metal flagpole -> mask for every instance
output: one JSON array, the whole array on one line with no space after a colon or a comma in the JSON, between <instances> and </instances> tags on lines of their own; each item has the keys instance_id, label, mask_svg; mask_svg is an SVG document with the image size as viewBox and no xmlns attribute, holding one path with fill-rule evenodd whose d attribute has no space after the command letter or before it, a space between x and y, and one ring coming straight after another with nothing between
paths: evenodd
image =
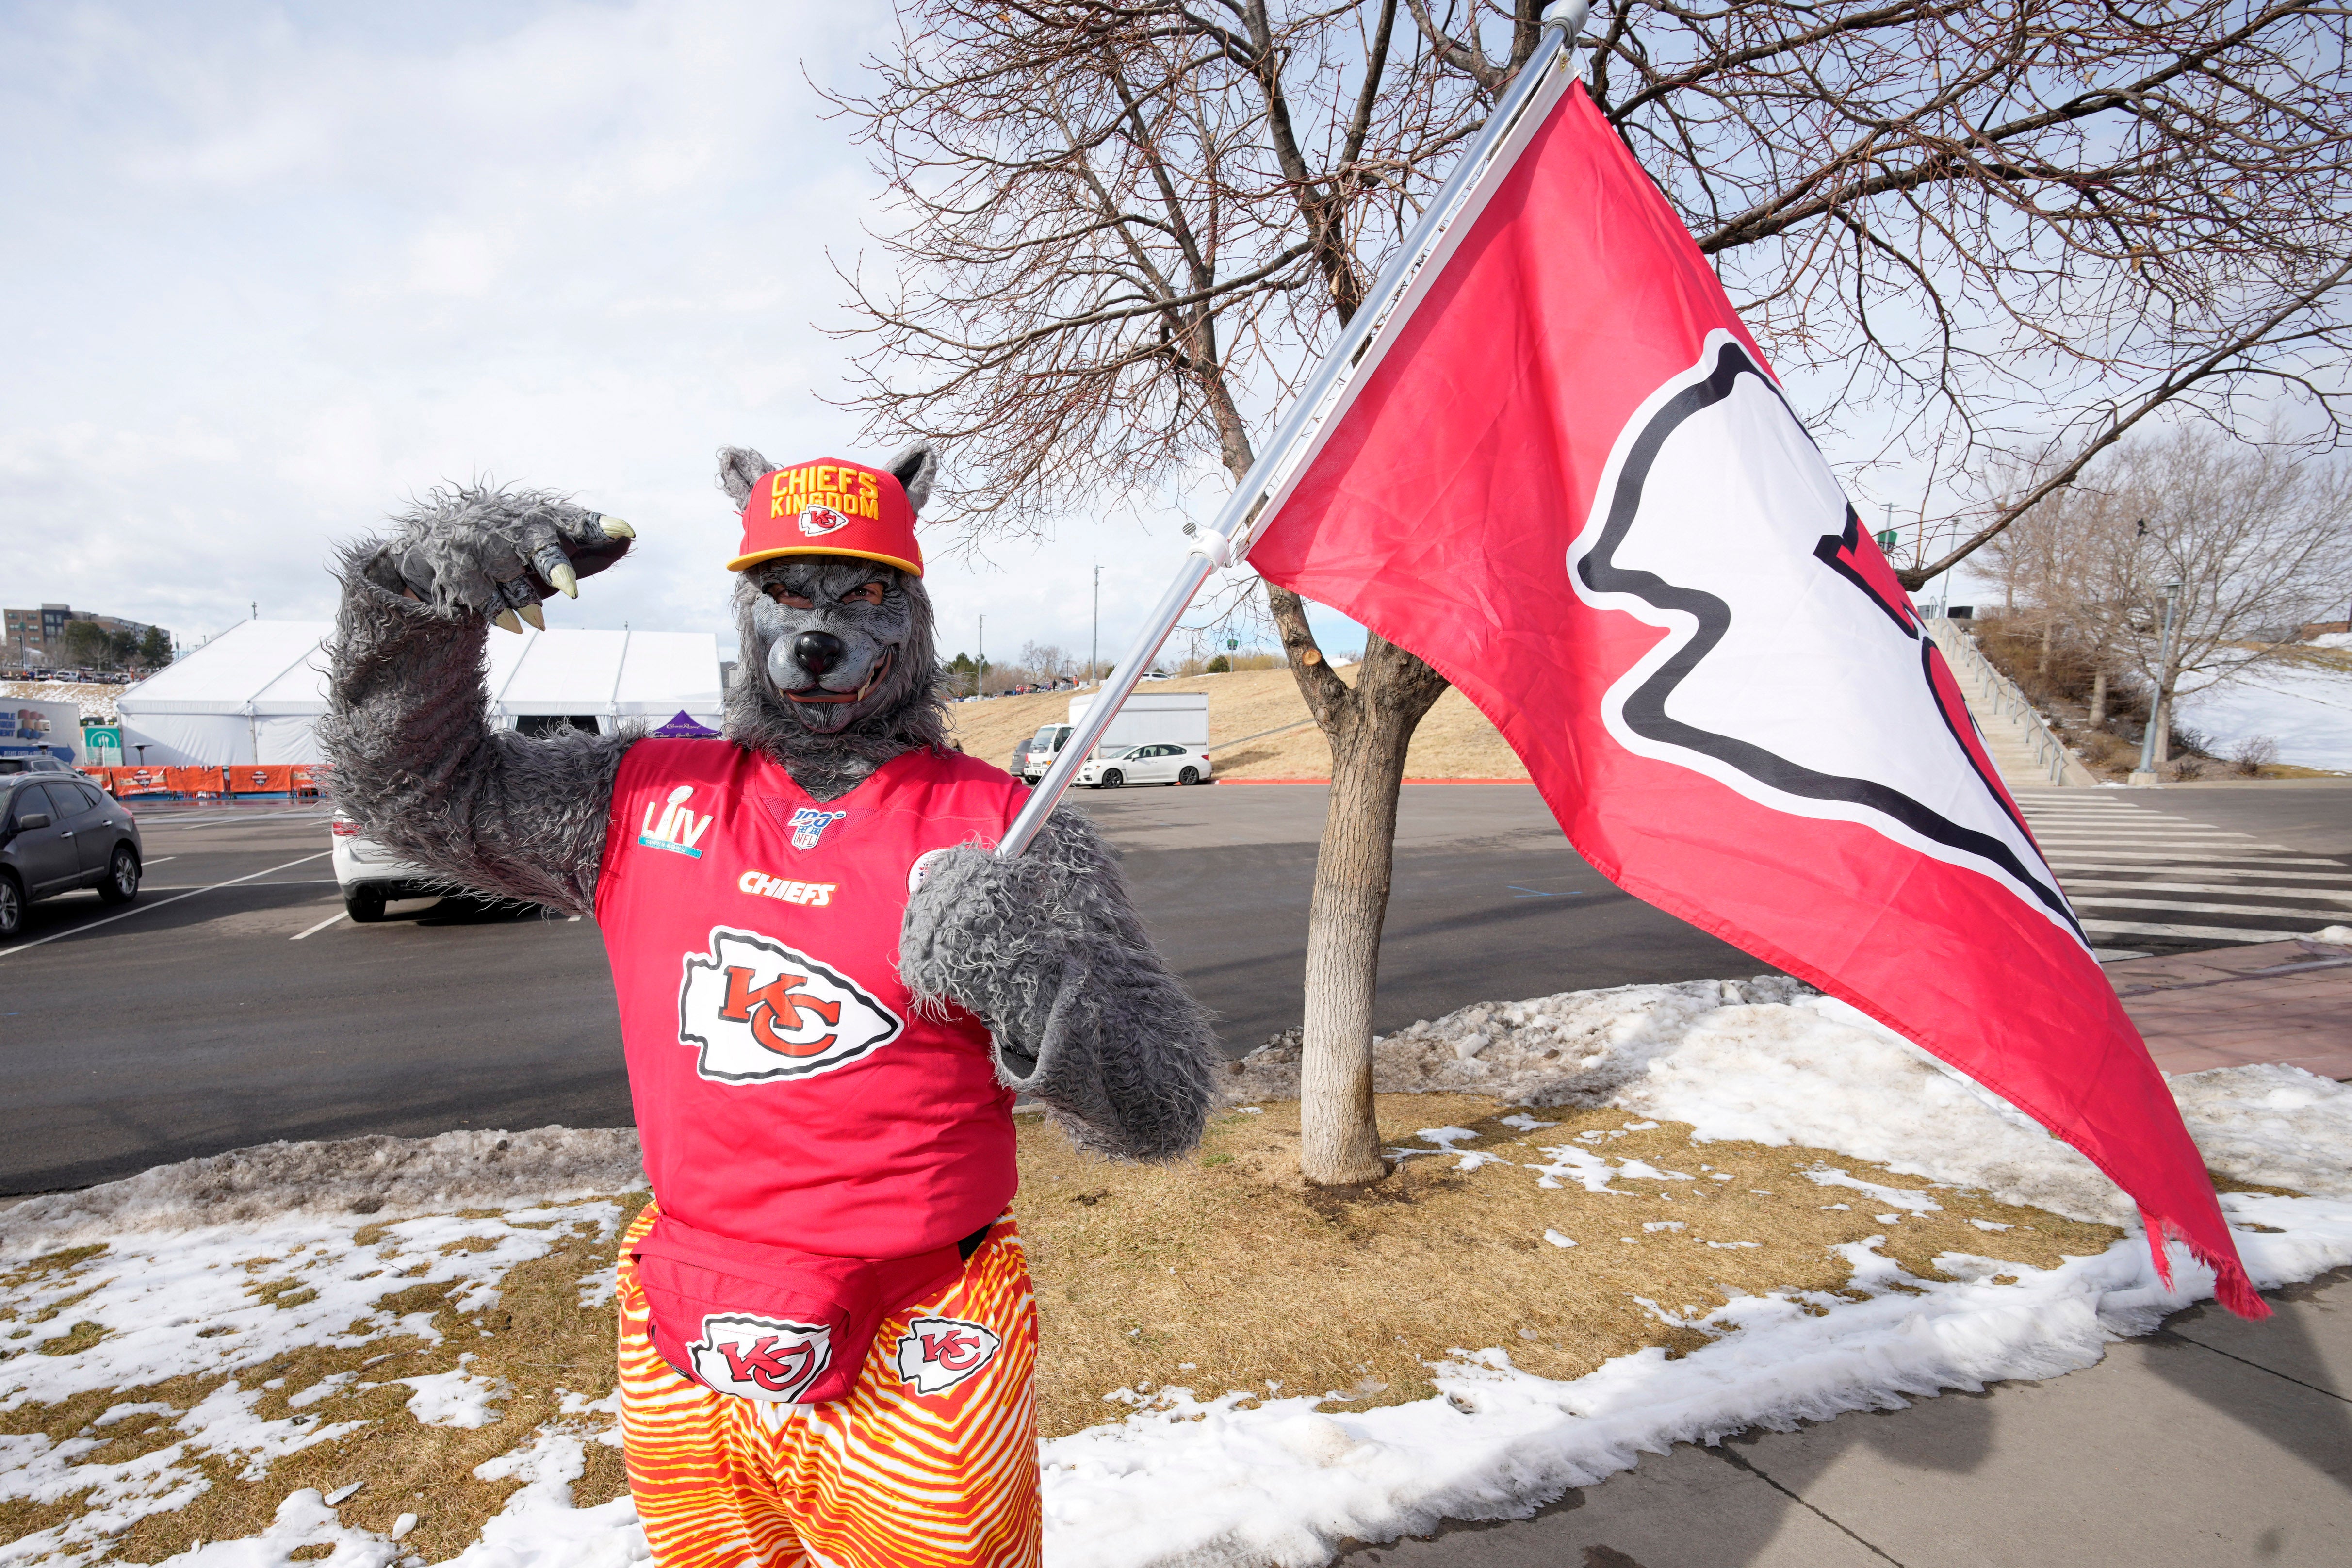
<instances>
[{"instance_id":1,"label":"metal flagpole","mask_svg":"<svg viewBox=\"0 0 2352 1568\"><path fill-rule=\"evenodd\" d=\"M1507 89L1476 140L1422 215L1265 447L1206 531L1196 531L1178 575L1156 605L1123 658L1101 688L997 848L1000 858L1014 858L1027 847L1114 716L1147 669L1209 573L1237 559L1233 538L1256 513L1297 450L1314 434L1332 399L1364 357L1363 352L1487 168L1544 79L1559 65L1582 27L1591 0L1556 0L1541 14L1542 33L1536 50Z\"/></svg>"}]
</instances>

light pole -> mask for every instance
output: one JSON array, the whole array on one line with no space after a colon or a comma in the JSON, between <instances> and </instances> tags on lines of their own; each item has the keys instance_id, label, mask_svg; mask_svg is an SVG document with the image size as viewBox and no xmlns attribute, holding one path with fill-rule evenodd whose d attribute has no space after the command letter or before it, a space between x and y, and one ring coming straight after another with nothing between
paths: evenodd
<instances>
[{"instance_id":1,"label":"light pole","mask_svg":"<svg viewBox=\"0 0 2352 1568\"><path fill-rule=\"evenodd\" d=\"M985 617L982 614L979 618L979 652L975 673L975 699L984 695L985 643L984 639Z\"/></svg>"},{"instance_id":2,"label":"light pole","mask_svg":"<svg viewBox=\"0 0 2352 1568\"><path fill-rule=\"evenodd\" d=\"M2152 784L2156 783L2156 770L2159 758L2159 742L2168 727L2168 702L2166 694L2178 615L2178 600L2183 584L2177 580L2164 584L2165 598L2155 691L2151 692L2149 718L2144 733L2139 766L2130 781L2135 784Z\"/></svg>"},{"instance_id":3,"label":"light pole","mask_svg":"<svg viewBox=\"0 0 2352 1568\"><path fill-rule=\"evenodd\" d=\"M1090 681L1098 678L1099 595L1100 567L1097 563L1093 569L1093 630L1090 636L1090 650L1088 665L1088 677Z\"/></svg>"}]
</instances>

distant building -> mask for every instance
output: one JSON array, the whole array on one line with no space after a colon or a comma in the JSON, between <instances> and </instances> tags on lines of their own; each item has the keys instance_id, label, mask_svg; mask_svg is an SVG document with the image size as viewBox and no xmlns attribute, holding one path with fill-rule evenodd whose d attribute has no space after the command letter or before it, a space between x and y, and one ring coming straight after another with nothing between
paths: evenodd
<instances>
[{"instance_id":1,"label":"distant building","mask_svg":"<svg viewBox=\"0 0 2352 1568\"><path fill-rule=\"evenodd\" d=\"M58 668L74 663L67 651L66 626L76 621L93 623L111 636L126 632L142 638L151 628L148 624L74 609L68 605L52 603L33 608L0 610L0 662L13 668Z\"/></svg>"}]
</instances>

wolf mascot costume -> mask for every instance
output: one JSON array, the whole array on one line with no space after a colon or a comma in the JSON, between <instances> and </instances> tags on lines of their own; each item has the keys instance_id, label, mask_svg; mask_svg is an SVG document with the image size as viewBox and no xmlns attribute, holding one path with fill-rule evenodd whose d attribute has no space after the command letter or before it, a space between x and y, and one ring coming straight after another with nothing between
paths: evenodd
<instances>
[{"instance_id":1,"label":"wolf mascot costume","mask_svg":"<svg viewBox=\"0 0 2352 1568\"><path fill-rule=\"evenodd\" d=\"M749 449L722 450L719 482L743 512L732 599L742 647L719 741L568 733L536 739L490 727L483 667L488 626L541 622L539 600L619 561L635 537L629 526L544 492L437 490L376 540L348 549L324 738L339 805L395 853L458 884L593 916L608 945L653 1203L624 1238L619 1270L621 1394L629 1472L640 1515L662 1568L1034 1563L1040 1533L1032 1374L1037 1339L1031 1287L1008 1206L1016 1186L1011 1106L1030 1094L1084 1145L1117 1158L1166 1159L1195 1145L1209 1102L1210 1034L1202 1013L1153 953L1104 846L1084 817L1059 813L1017 860L990 856L1026 793L1004 773L950 750L914 519L930 490L936 458L919 444L878 469L831 459L780 469Z\"/></svg>"}]
</instances>

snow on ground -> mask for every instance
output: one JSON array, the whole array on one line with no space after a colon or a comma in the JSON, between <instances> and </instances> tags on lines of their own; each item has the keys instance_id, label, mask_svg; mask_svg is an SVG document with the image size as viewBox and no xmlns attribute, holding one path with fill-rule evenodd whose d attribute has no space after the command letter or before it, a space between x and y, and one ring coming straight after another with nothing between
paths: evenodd
<instances>
[{"instance_id":1,"label":"snow on ground","mask_svg":"<svg viewBox=\"0 0 2352 1568\"><path fill-rule=\"evenodd\" d=\"M2246 742L2261 735L2277 742L2277 762L2317 769L2352 771L2352 667L2315 661L2268 662L2232 681L2179 699L2180 722L2206 737L2207 749L2219 757L2234 758ZM2341 634L2318 639L2323 644L2339 644Z\"/></svg>"},{"instance_id":2,"label":"snow on ground","mask_svg":"<svg viewBox=\"0 0 2352 1568\"><path fill-rule=\"evenodd\" d=\"M1676 1360L1646 1349L1569 1382L1518 1372L1504 1349L1465 1345L1434 1364L1437 1398L1375 1410L1324 1409L1322 1400L1175 1389L1124 1394L1125 1417L1044 1445L1047 1559L1055 1568L1327 1562L1343 1539L1382 1541L1453 1518L1510 1517L1633 1465L1642 1453L2012 1378L2042 1378L2095 1363L2106 1345L2210 1293L2210 1275L2176 1252L2174 1289L2160 1288L2138 1235L2044 1270L1953 1252L1935 1260L1946 1280L1913 1279L1870 1241L1845 1247L1859 1299L1793 1290L1738 1298L1683 1323L1712 1342ZM566 1226L611 1226L614 1205L562 1194L634 1185L634 1148L611 1134L542 1132L420 1141L286 1146L168 1168L89 1193L36 1201L0 1216L0 1272L68 1245L111 1244L106 1253L17 1289L19 1307L59 1307L0 1363L0 1408L189 1371L257 1364L293 1342L332 1344L431 1324L370 1320L385 1269L482 1291ZM1379 1089L1469 1089L1527 1104L1616 1104L1636 1117L1693 1123L1698 1136L1827 1148L1924 1177L1918 1189L1862 1180L1824 1165L1809 1173L1824 1194L1895 1215L1933 1207L1935 1184L1963 1184L2083 1217L2128 1221L2128 1207L2078 1155L1863 1016L1781 979L1623 988L1471 1007L1381 1041ZM2217 1172L2312 1195L2225 1194L2249 1273L2268 1289L2352 1262L2352 1089L2279 1066L2174 1079L2184 1116ZM603 1568L647 1556L627 1500L573 1510L584 1442L611 1440L611 1410L584 1403L476 1473L526 1480L457 1563L467 1568ZM66 1463L93 1437L0 1437L0 1496L57 1496L96 1483L94 1506L76 1523L0 1547L0 1564L89 1562L107 1531L189 1495L178 1445L101 1476ZM336 1568L419 1563L392 1535L347 1527L316 1489L288 1495L267 1531L169 1558L179 1568L273 1568L331 1548ZM235 1379L178 1420L187 1444L256 1466L333 1432L331 1389L289 1418L263 1422ZM1550 1146L1529 1179L1608 1190L1615 1181L1696 1179L1609 1155L1605 1139ZM461 1371L408 1380L424 1419L473 1420L500 1392ZM1296 1053L1279 1046L1251 1058L1231 1080L1241 1100L1296 1091ZM92 1323L105 1335L71 1356L20 1353ZM1421 1153L1467 1158L1457 1127L1430 1127ZM425 1212L434 1202L477 1205L473 1220Z\"/></svg>"}]
</instances>

